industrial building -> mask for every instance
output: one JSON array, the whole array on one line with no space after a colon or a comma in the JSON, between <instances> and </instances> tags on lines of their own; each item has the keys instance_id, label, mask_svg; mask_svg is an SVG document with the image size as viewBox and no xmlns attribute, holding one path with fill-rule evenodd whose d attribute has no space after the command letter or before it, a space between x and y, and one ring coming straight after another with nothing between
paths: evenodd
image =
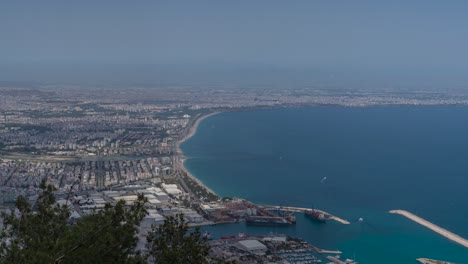
<instances>
[{"instance_id":1,"label":"industrial building","mask_svg":"<svg viewBox=\"0 0 468 264\"><path fill-rule=\"evenodd\" d=\"M142 221L140 225L141 228L144 229L149 229L154 225L159 225L163 223L165 219L165 217L159 214L157 210L153 209L148 209L148 214Z\"/></svg>"},{"instance_id":2,"label":"industrial building","mask_svg":"<svg viewBox=\"0 0 468 264\"><path fill-rule=\"evenodd\" d=\"M257 240L244 240L237 242L237 247L242 250L249 252L249 253L262 255L263 253L264 255L267 250L267 247L263 244Z\"/></svg>"}]
</instances>

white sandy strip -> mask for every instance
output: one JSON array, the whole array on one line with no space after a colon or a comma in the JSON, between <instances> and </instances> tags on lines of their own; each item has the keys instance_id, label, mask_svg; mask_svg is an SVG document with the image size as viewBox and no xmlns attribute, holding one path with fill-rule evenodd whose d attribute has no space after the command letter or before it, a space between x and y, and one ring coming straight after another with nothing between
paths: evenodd
<instances>
[{"instance_id":1,"label":"white sandy strip","mask_svg":"<svg viewBox=\"0 0 468 264\"><path fill-rule=\"evenodd\" d=\"M177 153L180 158L179 160L179 164L175 165L178 166L180 170L184 171L189 177L210 192L215 195L217 195L215 192L202 183L199 179L195 177L185 168L184 163L185 158L182 151L181 152L180 146L183 142L187 140L195 134L200 123L200 122L209 117L217 114L221 112L214 112L216 113L211 113L203 116L197 119L194 124L190 127L188 133L183 136L182 139L177 142L176 149Z\"/></svg>"},{"instance_id":2,"label":"white sandy strip","mask_svg":"<svg viewBox=\"0 0 468 264\"><path fill-rule=\"evenodd\" d=\"M177 143L177 150L178 154L182 155L183 154L180 148L180 145L184 142L190 138L195 134L200 123L200 122L209 117L220 113L221 112L217 112L213 113L207 114L197 119L194 124L190 127L188 133L185 134Z\"/></svg>"},{"instance_id":3,"label":"white sandy strip","mask_svg":"<svg viewBox=\"0 0 468 264\"><path fill-rule=\"evenodd\" d=\"M428 221L407 211L403 210L391 210L390 213L402 215L419 224L424 226L441 235L457 243L466 247L468 247L468 240L461 237L455 234Z\"/></svg>"}]
</instances>

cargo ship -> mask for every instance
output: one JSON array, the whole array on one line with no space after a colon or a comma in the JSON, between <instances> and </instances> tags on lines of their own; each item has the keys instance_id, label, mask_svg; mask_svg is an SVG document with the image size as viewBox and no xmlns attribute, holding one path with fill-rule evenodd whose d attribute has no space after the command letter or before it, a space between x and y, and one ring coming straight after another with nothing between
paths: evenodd
<instances>
[{"instance_id":1,"label":"cargo ship","mask_svg":"<svg viewBox=\"0 0 468 264\"><path fill-rule=\"evenodd\" d=\"M305 215L312 219L322 223L325 223L329 218L330 220L330 215L329 215L318 210L312 209L310 210L305 211Z\"/></svg>"},{"instance_id":2,"label":"cargo ship","mask_svg":"<svg viewBox=\"0 0 468 264\"><path fill-rule=\"evenodd\" d=\"M296 219L295 215L290 215L283 217L292 224L295 224L296 223Z\"/></svg>"},{"instance_id":3,"label":"cargo ship","mask_svg":"<svg viewBox=\"0 0 468 264\"><path fill-rule=\"evenodd\" d=\"M279 207L274 210L267 210L271 213L273 213L272 217L273 216L276 216L281 217L285 219L292 224L295 224L296 222L296 217L294 214L294 213L283 210Z\"/></svg>"},{"instance_id":4,"label":"cargo ship","mask_svg":"<svg viewBox=\"0 0 468 264\"><path fill-rule=\"evenodd\" d=\"M259 216L258 216L253 216L246 218L246 223L247 225L266 226L287 226L291 224L292 223L282 217Z\"/></svg>"}]
</instances>

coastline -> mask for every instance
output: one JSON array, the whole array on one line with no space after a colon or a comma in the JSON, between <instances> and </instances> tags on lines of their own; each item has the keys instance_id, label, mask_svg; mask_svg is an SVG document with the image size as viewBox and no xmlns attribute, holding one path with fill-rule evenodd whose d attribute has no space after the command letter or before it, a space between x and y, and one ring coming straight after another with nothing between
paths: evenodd
<instances>
[{"instance_id":1,"label":"coastline","mask_svg":"<svg viewBox=\"0 0 468 264\"><path fill-rule=\"evenodd\" d=\"M386 215L387 211L378 205L374 209L374 204L369 204L369 208L353 208L334 206L330 203L338 216L344 216L352 222L351 226L345 227L337 226L334 220L328 227L320 226L309 219L300 216L298 224L295 228L285 229L285 233L298 234L294 232L300 232L303 237L311 243L324 243L323 247L337 248L344 252L346 257L351 257L355 250L359 256L361 261L379 259L375 256L385 253L385 248L381 250L377 245L387 246L397 242L399 238L395 240L393 236L387 236L385 232L387 228L401 231L409 238L399 245L405 248L400 255L397 254L383 261L383 263L389 263L390 261L398 263L413 263L417 257L429 257L443 259L453 253L452 262L461 259L465 256L464 247L460 250L458 245L443 237L429 229L420 231L420 228L427 228L418 224L414 226L413 221L408 222L397 219L393 219L391 215ZM197 145L206 142L213 142L215 137L206 137L195 132L203 134L207 132L211 134L209 127L215 123L216 127L221 127L218 122L224 125L235 121L223 115L207 121L200 127L200 131L197 131L198 127L202 120L204 114L200 114L193 116L185 129L180 132L178 139L180 145L194 135L199 136L191 140L197 141ZM256 228L246 227L242 224L234 224L232 225L216 225L216 228L208 229L213 236L225 236L240 233L256 232L260 233L269 228ZM198 165L198 159L196 152L192 153L192 144L194 152L196 146L189 142L184 153L186 159L192 158L191 155L197 158L197 162L190 161L187 166L193 165L192 171L198 174ZM328 232L336 232L336 238L327 240ZM247 115L239 114L231 114L236 117L235 122L240 118L245 119ZM431 255L431 249L436 248L440 253L440 255ZM208 184L204 179L203 167L201 167L200 175L196 175ZM321 206L328 212L327 204L322 201ZM355 220L362 216L365 222L361 223ZM375 237L369 239L366 235L369 233L375 234ZM347 241L345 237L348 236L353 236L353 241ZM379 222L379 228L374 227L376 222ZM237 192L233 195L227 195L233 197L240 194ZM440 247L436 246L439 241L442 245ZM269 203L275 205L275 199ZM445 219L441 218L443 220L437 219L443 223ZM227 133L222 130L216 132ZM292 206L297 201L293 200ZM185 157L182 153L179 157ZM196 148L200 150L201 145ZM208 158L206 165L210 162ZM197 181L202 187L202 183ZM216 191L220 191L213 186ZM358 232L359 227L362 231ZM453 231L457 232L456 227ZM430 232L427 234L422 232ZM361 249L368 248L369 250ZM233 189L232 192L237 191Z\"/></svg>"},{"instance_id":2,"label":"coastline","mask_svg":"<svg viewBox=\"0 0 468 264\"><path fill-rule=\"evenodd\" d=\"M214 195L219 196L213 190L208 187L201 181L190 173L190 171L186 168L184 164L185 158L184 154L180 147L181 144L193 136L197 131L199 125L203 120L207 118L216 115L222 112L215 112L206 114L194 119L196 121L188 125L187 129L183 135L176 143L176 155L178 158L176 162L177 169L185 173L188 177L194 181L199 185Z\"/></svg>"}]
</instances>

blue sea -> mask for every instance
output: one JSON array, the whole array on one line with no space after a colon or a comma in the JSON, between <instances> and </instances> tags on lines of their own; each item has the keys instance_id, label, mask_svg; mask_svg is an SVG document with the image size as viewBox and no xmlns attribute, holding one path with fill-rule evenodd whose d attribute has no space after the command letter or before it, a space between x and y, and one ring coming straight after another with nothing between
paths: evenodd
<instances>
[{"instance_id":1,"label":"blue sea","mask_svg":"<svg viewBox=\"0 0 468 264\"><path fill-rule=\"evenodd\" d=\"M449 240L401 216L387 213L392 209L405 209L468 239L468 107L446 107L432 106L348 108L336 107L295 108L222 113L208 118L201 122L195 135L182 144L182 149L187 158L184 165L198 178L221 196L245 198L257 203L320 208L353 223L346 225L331 221L325 224L316 223L299 214L297 225L288 227L247 227L243 224L221 225L207 228L217 236L236 234L240 232L258 235L272 233L287 234L302 238L319 247L342 250L344 257L354 258L361 263L416 263L415 259L421 257L445 260L460 263L468 263L468 249Z\"/></svg>"}]
</instances>

